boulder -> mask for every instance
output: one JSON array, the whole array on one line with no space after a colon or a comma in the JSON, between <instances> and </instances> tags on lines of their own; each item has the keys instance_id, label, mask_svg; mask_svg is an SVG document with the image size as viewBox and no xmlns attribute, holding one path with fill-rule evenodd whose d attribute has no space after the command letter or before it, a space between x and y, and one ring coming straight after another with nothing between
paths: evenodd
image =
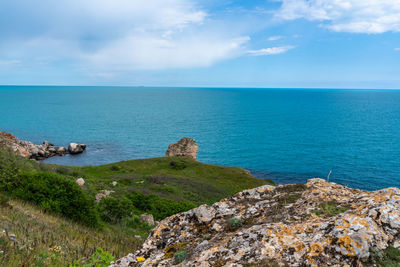
<instances>
[{"instance_id":1,"label":"boulder","mask_svg":"<svg viewBox=\"0 0 400 267\"><path fill-rule=\"evenodd\" d=\"M78 178L76 181L76 182L81 188L85 183L85 182L83 178Z\"/></svg>"},{"instance_id":2,"label":"boulder","mask_svg":"<svg viewBox=\"0 0 400 267\"><path fill-rule=\"evenodd\" d=\"M265 186L243 191L210 206L204 205L189 211L176 214L163 220L154 228L140 249L116 261L111 265L115 267L136 266L174 266L176 263L170 252L174 253L178 248L190 255L178 266L373 266L370 261L370 255L375 256L390 246L400 247L400 188L389 188L371 192L354 189L320 179L310 179L305 185L294 185Z\"/></svg>"},{"instance_id":3,"label":"boulder","mask_svg":"<svg viewBox=\"0 0 400 267\"><path fill-rule=\"evenodd\" d=\"M95 198L95 202L98 203L102 198L110 196L111 192L112 193L116 191L108 190L104 190L100 191L100 192L96 194Z\"/></svg>"},{"instance_id":4,"label":"boulder","mask_svg":"<svg viewBox=\"0 0 400 267\"><path fill-rule=\"evenodd\" d=\"M199 148L195 140L190 138L185 137L181 139L175 144L170 144L165 154L166 157L183 156L195 159L198 153Z\"/></svg>"},{"instance_id":5,"label":"boulder","mask_svg":"<svg viewBox=\"0 0 400 267\"><path fill-rule=\"evenodd\" d=\"M142 214L140 217L141 222L143 222L149 225L150 226L154 226L155 224L154 219L152 214Z\"/></svg>"},{"instance_id":6,"label":"boulder","mask_svg":"<svg viewBox=\"0 0 400 267\"><path fill-rule=\"evenodd\" d=\"M114 180L111 184L114 186L118 185L117 184L116 180L115 182Z\"/></svg>"},{"instance_id":7,"label":"boulder","mask_svg":"<svg viewBox=\"0 0 400 267\"><path fill-rule=\"evenodd\" d=\"M68 150L70 154L77 154L81 153L86 149L86 145L85 144L71 143L70 143L68 147Z\"/></svg>"}]
</instances>

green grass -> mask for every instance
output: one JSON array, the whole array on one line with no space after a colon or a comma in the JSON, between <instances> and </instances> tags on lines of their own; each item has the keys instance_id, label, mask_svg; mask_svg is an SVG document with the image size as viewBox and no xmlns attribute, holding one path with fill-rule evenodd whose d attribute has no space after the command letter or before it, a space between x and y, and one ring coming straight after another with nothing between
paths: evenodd
<instances>
[{"instance_id":1,"label":"green grass","mask_svg":"<svg viewBox=\"0 0 400 267\"><path fill-rule=\"evenodd\" d=\"M400 248L396 248L392 246L389 246L388 248L382 251L379 250L375 248L371 248L370 251L370 264L371 262L374 266L387 267L400 267Z\"/></svg>"},{"instance_id":2,"label":"green grass","mask_svg":"<svg viewBox=\"0 0 400 267\"><path fill-rule=\"evenodd\" d=\"M347 209L346 207L342 207L338 206L338 203L334 200L332 201L326 202L319 205L319 209L313 212L318 216L324 218L333 217L337 215L346 211Z\"/></svg>"}]
</instances>

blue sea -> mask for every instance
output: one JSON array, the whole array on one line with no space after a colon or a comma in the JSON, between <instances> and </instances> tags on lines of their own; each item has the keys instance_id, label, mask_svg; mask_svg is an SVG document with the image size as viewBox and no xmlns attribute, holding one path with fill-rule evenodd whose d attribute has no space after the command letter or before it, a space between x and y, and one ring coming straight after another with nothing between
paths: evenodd
<instances>
[{"instance_id":1,"label":"blue sea","mask_svg":"<svg viewBox=\"0 0 400 267\"><path fill-rule=\"evenodd\" d=\"M66 147L70 141L87 143L87 151L81 155L50 158L45 162L69 165L97 165L125 160L163 156L169 144L174 143L182 137L194 137L200 146L198 157L199 161L206 163L247 168L257 177L273 179L277 183L299 183L313 177L326 178L331 170L330 181L362 189L372 190L393 186L400 187L400 91L394 90L273 89L186 88L112 87L59 87L1 86L0 91L0 130L11 132L21 139L41 143L46 140Z\"/></svg>"}]
</instances>

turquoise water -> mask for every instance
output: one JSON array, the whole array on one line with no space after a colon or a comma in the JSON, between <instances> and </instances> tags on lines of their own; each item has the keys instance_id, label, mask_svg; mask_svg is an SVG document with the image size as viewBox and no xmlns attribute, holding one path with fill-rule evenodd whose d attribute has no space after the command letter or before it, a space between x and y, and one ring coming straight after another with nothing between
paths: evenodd
<instances>
[{"instance_id":1,"label":"turquoise water","mask_svg":"<svg viewBox=\"0 0 400 267\"><path fill-rule=\"evenodd\" d=\"M185 136L195 138L200 146L198 158L201 162L243 167L252 171L256 176L273 179L278 183L289 183L302 182L311 177L326 177L331 169L330 181L364 189L377 189L390 186L400 186L400 91L378 90L235 89L167 88L45 87L12 87L2 86L0 90L0 130L11 132L20 138L38 143L48 140L58 145L66 145L71 141L86 143L88 147L84 154L76 156L54 157L46 162L72 165L101 164L132 159L163 156L167 146Z\"/></svg>"}]
</instances>

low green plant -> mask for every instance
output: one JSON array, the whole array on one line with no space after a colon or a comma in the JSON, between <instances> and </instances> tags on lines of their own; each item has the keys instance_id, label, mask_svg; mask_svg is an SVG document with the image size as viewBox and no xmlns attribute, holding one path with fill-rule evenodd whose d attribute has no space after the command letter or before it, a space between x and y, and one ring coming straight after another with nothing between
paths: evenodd
<instances>
[{"instance_id":1,"label":"low green plant","mask_svg":"<svg viewBox=\"0 0 400 267\"><path fill-rule=\"evenodd\" d=\"M170 167L175 170L182 170L186 168L186 165L184 161L179 161L175 160L177 161L171 161L170 163Z\"/></svg>"},{"instance_id":2,"label":"low green plant","mask_svg":"<svg viewBox=\"0 0 400 267\"><path fill-rule=\"evenodd\" d=\"M387 249L383 250L379 250L373 246L370 250L370 262L376 266L385 267L399 267L400 265L400 249L392 246L389 246Z\"/></svg>"},{"instance_id":3,"label":"low green plant","mask_svg":"<svg viewBox=\"0 0 400 267\"><path fill-rule=\"evenodd\" d=\"M345 207L340 207L336 201L337 200L333 200L331 201L325 202L319 205L319 209L313 212L317 215L317 216L325 218L332 217L337 215L341 213L346 211L348 209Z\"/></svg>"},{"instance_id":4,"label":"low green plant","mask_svg":"<svg viewBox=\"0 0 400 267\"><path fill-rule=\"evenodd\" d=\"M111 262L115 260L115 257L110 253L100 248L99 248L92 254L87 262L83 263L82 264L82 260L78 260L70 264L69 267L107 267L109 266Z\"/></svg>"},{"instance_id":5,"label":"low green plant","mask_svg":"<svg viewBox=\"0 0 400 267\"><path fill-rule=\"evenodd\" d=\"M182 250L182 251L175 253L173 257L175 262L178 263L179 263L183 262L186 258L187 254L185 250Z\"/></svg>"},{"instance_id":6,"label":"low green plant","mask_svg":"<svg viewBox=\"0 0 400 267\"><path fill-rule=\"evenodd\" d=\"M3 207L8 207L9 205L9 200L10 200L9 196L1 194L0 197L0 206Z\"/></svg>"},{"instance_id":7,"label":"low green plant","mask_svg":"<svg viewBox=\"0 0 400 267\"><path fill-rule=\"evenodd\" d=\"M116 223L129 216L130 216L131 212L132 212L133 208L132 202L128 199L124 197L118 198L111 197L102 198L98 205L98 210L100 211L101 217L104 221L112 223Z\"/></svg>"},{"instance_id":8,"label":"low green plant","mask_svg":"<svg viewBox=\"0 0 400 267\"><path fill-rule=\"evenodd\" d=\"M237 218L232 218L229 224L231 228L238 228L242 226L243 224L241 220Z\"/></svg>"}]
</instances>

